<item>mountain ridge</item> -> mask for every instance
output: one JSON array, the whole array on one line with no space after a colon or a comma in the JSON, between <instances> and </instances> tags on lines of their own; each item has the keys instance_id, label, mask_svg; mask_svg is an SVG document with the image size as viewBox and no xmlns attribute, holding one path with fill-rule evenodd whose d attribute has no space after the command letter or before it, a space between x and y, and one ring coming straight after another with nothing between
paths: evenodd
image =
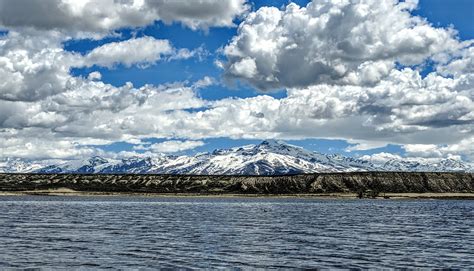
<instances>
[{"instance_id":1,"label":"mountain ridge","mask_svg":"<svg viewBox=\"0 0 474 271\"><path fill-rule=\"evenodd\" d=\"M424 160L402 159L390 159L384 162L376 162L366 159L349 157L338 154L326 154L315 152L277 140L265 140L259 144L242 146L226 149L217 149L211 152L199 153L193 156L187 156L165 155L153 157L133 157L118 159L113 159L95 156L82 160L73 160L62 163L38 163L19 160L10 160L6 162L0 163L0 172L11 173L88 173L149 174L228 175L287 175L307 173L367 172L369 171L390 172L474 172L474 167L467 163L457 160L447 158L436 162L428 162Z\"/></svg>"}]
</instances>

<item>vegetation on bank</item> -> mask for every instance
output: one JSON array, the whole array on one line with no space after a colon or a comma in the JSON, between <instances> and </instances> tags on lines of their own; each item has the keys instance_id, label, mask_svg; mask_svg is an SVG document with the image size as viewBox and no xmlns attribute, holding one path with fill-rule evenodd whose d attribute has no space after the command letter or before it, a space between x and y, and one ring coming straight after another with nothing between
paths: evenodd
<instances>
[{"instance_id":1,"label":"vegetation on bank","mask_svg":"<svg viewBox=\"0 0 474 271\"><path fill-rule=\"evenodd\" d=\"M403 172L354 172L352 173L329 173L280 176L214 176L192 175L137 175L129 174L125 175L111 174L0 174L0 191L28 191L66 188L76 191L153 193L184 193L207 194L272 194L277 195L300 194L353 193L364 198L382 197L385 193L474 193L474 173L425 173Z\"/></svg>"}]
</instances>

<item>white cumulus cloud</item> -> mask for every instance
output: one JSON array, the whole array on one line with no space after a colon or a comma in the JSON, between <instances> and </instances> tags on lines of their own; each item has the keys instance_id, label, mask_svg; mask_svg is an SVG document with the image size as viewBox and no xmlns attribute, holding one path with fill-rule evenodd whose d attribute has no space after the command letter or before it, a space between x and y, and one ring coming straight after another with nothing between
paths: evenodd
<instances>
[{"instance_id":1,"label":"white cumulus cloud","mask_svg":"<svg viewBox=\"0 0 474 271\"><path fill-rule=\"evenodd\" d=\"M143 65L148 65L153 64L162 58L163 55L170 55L174 51L172 46L168 40L161 40L150 37L141 37L119 42L111 42L94 49L85 56L84 63L89 66L94 65L108 67L112 67L118 64L122 64L128 67L136 64Z\"/></svg>"},{"instance_id":2,"label":"white cumulus cloud","mask_svg":"<svg viewBox=\"0 0 474 271\"><path fill-rule=\"evenodd\" d=\"M175 140L171 140L169 141L165 141L160 143L152 144L150 147L151 150L156 152L165 153L172 153L193 149L197 147L203 146L205 143L202 141L193 141L189 140L185 141Z\"/></svg>"},{"instance_id":3,"label":"white cumulus cloud","mask_svg":"<svg viewBox=\"0 0 474 271\"><path fill-rule=\"evenodd\" d=\"M306 87L311 85L328 83L332 84L371 85L375 84L388 75L397 62L406 65L422 64L427 59L461 46L456 38L456 31L449 29L432 27L424 18L412 16L410 12L417 6L415 1L335 1L324 0L310 2L305 8L292 3L281 10L275 7L263 7L249 14L239 27L237 34L223 50L227 61L224 65L228 79L240 79L262 90L297 87Z\"/></svg>"}]
</instances>

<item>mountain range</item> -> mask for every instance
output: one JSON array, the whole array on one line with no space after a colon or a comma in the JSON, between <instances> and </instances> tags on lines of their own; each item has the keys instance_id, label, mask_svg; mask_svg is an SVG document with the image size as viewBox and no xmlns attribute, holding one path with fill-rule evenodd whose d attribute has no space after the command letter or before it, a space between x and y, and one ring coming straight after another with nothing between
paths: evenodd
<instances>
[{"instance_id":1,"label":"mountain range","mask_svg":"<svg viewBox=\"0 0 474 271\"><path fill-rule=\"evenodd\" d=\"M112 159L96 156L83 160L74 160L60 163L34 162L17 159L0 162L0 172L15 173L15 172L50 173L132 173L217 175L280 175L304 173L331 172L384 171L429 172L474 172L474 166L465 162L453 159L443 159L436 162L431 162L427 159L391 159L381 162L375 162L367 159L347 157L337 154L325 154L306 150L300 147L288 144L282 141L266 140L256 145L249 145L227 149L218 149L212 152L197 154L193 156L186 156L166 155L150 157L133 157L121 159Z\"/></svg>"}]
</instances>

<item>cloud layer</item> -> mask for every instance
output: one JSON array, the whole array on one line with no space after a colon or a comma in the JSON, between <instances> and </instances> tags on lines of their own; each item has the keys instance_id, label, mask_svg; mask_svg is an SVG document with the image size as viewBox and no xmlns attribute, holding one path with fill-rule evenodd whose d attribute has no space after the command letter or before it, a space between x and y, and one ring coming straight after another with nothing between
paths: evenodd
<instances>
[{"instance_id":1,"label":"cloud layer","mask_svg":"<svg viewBox=\"0 0 474 271\"><path fill-rule=\"evenodd\" d=\"M236 17L245 15L249 7L244 0L227 1L201 0L190 6L187 1L148 1L142 0L72 1L66 0L28 1L30 9L21 9L25 1L0 1L0 25L9 31L0 37L0 106L0 158L15 157L34 159L68 159L105 153L96 146L120 142L135 144L137 149L153 152L174 152L187 150L204 145L203 139L219 137L257 139L272 138L292 139L315 138L343 139L355 144L351 150L367 149L399 143L408 155L439 158L457 156L474 162L474 49L472 41L459 41L454 30L434 27L424 19L412 16L410 12L417 7L415 1L315 1L302 8L292 3L282 9L264 7L248 14L241 23L236 34L220 52L224 77L231 80L237 79L263 91L285 88L287 96L279 99L263 94L247 98L225 98L211 101L202 98L199 91L219 83L217 79L206 76L194 82L182 82L136 87L131 83L118 86L105 83L96 68L112 69L135 66L146 68L160 61L170 61L199 56L203 49L175 48L170 40L148 36L117 39L82 53L64 50L64 41L74 37L101 37L121 28L140 27L162 19L165 23L178 22L194 30L222 26L232 26ZM73 76L70 69L87 67L93 71L89 75ZM155 144L142 144L146 138L165 138L170 140ZM422 77L420 71L427 63L432 63L432 72Z\"/></svg>"}]
</instances>

